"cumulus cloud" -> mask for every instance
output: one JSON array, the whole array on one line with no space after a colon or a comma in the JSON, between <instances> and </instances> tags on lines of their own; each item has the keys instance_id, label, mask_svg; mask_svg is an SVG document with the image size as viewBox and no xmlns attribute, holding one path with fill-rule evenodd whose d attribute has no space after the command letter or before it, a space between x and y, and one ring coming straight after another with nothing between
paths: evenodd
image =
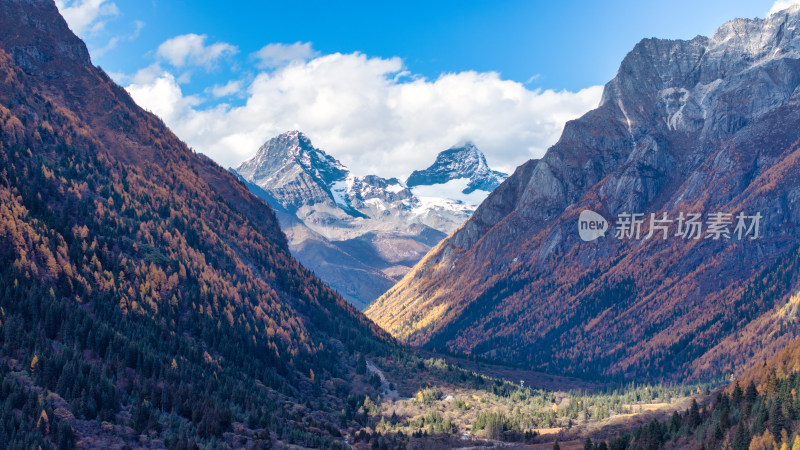
<instances>
[{"instance_id":1,"label":"cumulus cloud","mask_svg":"<svg viewBox=\"0 0 800 450\"><path fill-rule=\"evenodd\" d=\"M223 85L215 85L209 90L214 97L224 97L233 95L242 92L243 82L242 80L232 80L227 83Z\"/></svg>"},{"instance_id":2,"label":"cumulus cloud","mask_svg":"<svg viewBox=\"0 0 800 450\"><path fill-rule=\"evenodd\" d=\"M84 33L92 33L101 30L105 25L107 19L118 15L119 11L115 3L104 0L56 0L56 4L60 12L74 33L80 36L84 36Z\"/></svg>"},{"instance_id":3,"label":"cumulus cloud","mask_svg":"<svg viewBox=\"0 0 800 450\"><path fill-rule=\"evenodd\" d=\"M263 69L269 69L281 66L293 61L302 60L304 61L316 57L319 53L313 49L310 42L302 43L298 41L292 44L270 43L251 55L258 61L257 66Z\"/></svg>"},{"instance_id":4,"label":"cumulus cloud","mask_svg":"<svg viewBox=\"0 0 800 450\"><path fill-rule=\"evenodd\" d=\"M186 142L225 166L235 166L252 155L265 140L287 130L298 129L307 134L316 145L341 160L357 174L406 177L412 170L427 167L439 152L469 138L485 152L491 166L508 172L531 157L540 157L558 138L566 121L577 117L597 106L603 89L599 85L576 92L528 89L521 83L502 79L497 73L464 72L444 74L435 79L410 76L400 58L371 58L359 53L345 54L336 53L296 62L256 76L246 89L247 102L240 106L221 105L203 109L197 97L185 96L174 76L155 65L137 77L128 89L137 103L155 112Z\"/></svg>"},{"instance_id":5,"label":"cumulus cloud","mask_svg":"<svg viewBox=\"0 0 800 450\"><path fill-rule=\"evenodd\" d=\"M220 42L209 45L204 45L208 36L191 33L174 37L162 43L157 50L157 55L176 67L193 66L202 66L209 68L221 58L225 56L234 54L238 52L238 48L228 43Z\"/></svg>"},{"instance_id":6,"label":"cumulus cloud","mask_svg":"<svg viewBox=\"0 0 800 450\"><path fill-rule=\"evenodd\" d=\"M152 77L150 73L140 73L134 77L134 82L127 89L136 100L139 105L157 114L167 123L181 121L185 119L187 112L201 103L200 99L194 96L184 96L174 76L166 71ZM137 85L136 80L145 83Z\"/></svg>"},{"instance_id":7,"label":"cumulus cloud","mask_svg":"<svg viewBox=\"0 0 800 450\"><path fill-rule=\"evenodd\" d=\"M800 4L797 0L777 0L772 6L768 12L767 16L774 14L774 13L782 11L796 5Z\"/></svg>"}]
</instances>

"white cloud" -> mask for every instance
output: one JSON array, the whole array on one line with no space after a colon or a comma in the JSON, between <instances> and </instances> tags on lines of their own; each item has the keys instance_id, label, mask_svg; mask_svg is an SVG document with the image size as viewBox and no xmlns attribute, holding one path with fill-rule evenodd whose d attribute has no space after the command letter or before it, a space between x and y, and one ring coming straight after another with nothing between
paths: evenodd
<instances>
[{"instance_id":1,"label":"white cloud","mask_svg":"<svg viewBox=\"0 0 800 450\"><path fill-rule=\"evenodd\" d=\"M279 67L293 61L303 60L304 61L316 57L319 53L313 49L310 42L302 43L298 41L292 44L270 43L251 55L258 60L258 67L264 69Z\"/></svg>"},{"instance_id":2,"label":"white cloud","mask_svg":"<svg viewBox=\"0 0 800 450\"><path fill-rule=\"evenodd\" d=\"M767 17L772 14L778 12L782 11L796 5L800 4L797 0L777 0L772 6L768 12Z\"/></svg>"},{"instance_id":3,"label":"white cloud","mask_svg":"<svg viewBox=\"0 0 800 450\"><path fill-rule=\"evenodd\" d=\"M200 104L201 100L193 96L184 96L174 76L167 72L154 73L158 70L158 66L152 66L134 75L134 83L128 86L127 90L136 100L139 105L157 114L166 122L173 122L183 120L186 112ZM137 81L143 83L137 85Z\"/></svg>"},{"instance_id":4,"label":"white cloud","mask_svg":"<svg viewBox=\"0 0 800 450\"><path fill-rule=\"evenodd\" d=\"M174 37L162 43L157 50L157 55L176 67L193 66L202 66L209 68L219 59L225 56L234 54L238 51L237 47L227 43L220 42L209 45L205 45L206 35L200 35L191 33Z\"/></svg>"},{"instance_id":5,"label":"white cloud","mask_svg":"<svg viewBox=\"0 0 800 450\"><path fill-rule=\"evenodd\" d=\"M224 97L228 96L242 92L243 84L243 80L232 80L227 83L223 85L216 85L209 89L214 97Z\"/></svg>"},{"instance_id":6,"label":"white cloud","mask_svg":"<svg viewBox=\"0 0 800 450\"><path fill-rule=\"evenodd\" d=\"M56 0L56 4L60 12L74 33L84 38L84 33L93 33L102 29L105 25L107 19L118 15L119 11L115 3L104 0Z\"/></svg>"},{"instance_id":7,"label":"white cloud","mask_svg":"<svg viewBox=\"0 0 800 450\"><path fill-rule=\"evenodd\" d=\"M341 54L337 53L291 64L257 76L246 89L247 101L241 106L220 105L213 108L199 108L199 98L184 96L175 77L155 65L140 72L128 88L136 102L160 115L180 138L226 167L235 166L252 155L265 140L287 130L298 129L307 134L317 146L337 157L359 175L407 176L412 170L427 167L438 152L466 139L474 141L486 154L491 166L508 172L531 157L540 157L558 138L566 121L577 117L598 105L603 87L595 86L576 92L528 89L521 83L501 79L497 73L466 72L445 74L433 81L408 74L400 58L369 58L362 54Z\"/></svg>"}]
</instances>

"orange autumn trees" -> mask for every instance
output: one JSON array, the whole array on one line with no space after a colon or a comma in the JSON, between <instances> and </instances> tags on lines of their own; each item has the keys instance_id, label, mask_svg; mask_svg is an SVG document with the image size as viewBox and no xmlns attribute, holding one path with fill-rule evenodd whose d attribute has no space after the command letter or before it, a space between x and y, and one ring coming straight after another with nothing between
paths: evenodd
<instances>
[{"instance_id":1,"label":"orange autumn trees","mask_svg":"<svg viewBox=\"0 0 800 450\"><path fill-rule=\"evenodd\" d=\"M229 438L234 423L254 441L267 446L274 438L304 446L337 446L340 439L338 424L350 384L359 355L394 351L390 338L292 259L272 210L225 170L181 143L156 117L138 108L126 93L90 62L84 45L68 29L53 3L0 1L0 161L0 384L17 409L26 408L21 416L10 409L0 412L0 442L23 446L69 446L73 437L69 414L52 414L60 407L91 428L102 429L103 421L141 433L147 430L167 446L209 445ZM17 362L36 359L30 382L17 383ZM34 424L24 435L13 434L14 427L22 430L21 417ZM47 427L35 428L38 417L49 417ZM25 397L43 392L40 403Z\"/></svg>"}]
</instances>

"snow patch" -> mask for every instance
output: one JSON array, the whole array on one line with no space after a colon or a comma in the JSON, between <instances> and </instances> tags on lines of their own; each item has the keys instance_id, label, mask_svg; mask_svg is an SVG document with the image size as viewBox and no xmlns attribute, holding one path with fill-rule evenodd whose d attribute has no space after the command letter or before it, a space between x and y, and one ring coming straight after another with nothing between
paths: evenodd
<instances>
[{"instance_id":1,"label":"snow patch","mask_svg":"<svg viewBox=\"0 0 800 450\"><path fill-rule=\"evenodd\" d=\"M488 196L489 192L481 190L475 190L468 194L463 192L467 187L470 182L470 178L459 178L440 184L414 186L411 190L413 194L418 200L418 204L414 206L413 213L416 215L424 215L432 211L439 210L472 213L483 200Z\"/></svg>"},{"instance_id":2,"label":"snow patch","mask_svg":"<svg viewBox=\"0 0 800 450\"><path fill-rule=\"evenodd\" d=\"M425 185L421 185L411 188L412 193L421 200L424 198L444 200L452 202L463 203L468 205L477 206L488 196L489 192L481 190L475 190L468 194L464 193L470 182L470 178L458 178L441 184Z\"/></svg>"},{"instance_id":3,"label":"snow patch","mask_svg":"<svg viewBox=\"0 0 800 450\"><path fill-rule=\"evenodd\" d=\"M331 185L330 189L333 196L334 202L339 206L346 209L350 209L350 205L347 198L347 194L349 190L352 186L352 182L348 183L348 179L334 181Z\"/></svg>"},{"instance_id":4,"label":"snow patch","mask_svg":"<svg viewBox=\"0 0 800 450\"><path fill-rule=\"evenodd\" d=\"M391 193L396 194L403 191L405 188L403 185L399 184L394 184L386 187L386 191Z\"/></svg>"}]
</instances>

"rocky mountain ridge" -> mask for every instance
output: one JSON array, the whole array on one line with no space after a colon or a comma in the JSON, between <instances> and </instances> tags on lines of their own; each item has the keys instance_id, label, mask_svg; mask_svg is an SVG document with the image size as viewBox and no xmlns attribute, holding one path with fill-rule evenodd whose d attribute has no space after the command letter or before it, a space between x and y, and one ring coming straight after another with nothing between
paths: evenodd
<instances>
[{"instance_id":1,"label":"rocky mountain ridge","mask_svg":"<svg viewBox=\"0 0 800 450\"><path fill-rule=\"evenodd\" d=\"M400 338L416 345L499 359L553 371L590 375L680 378L713 376L740 371L759 357L768 356L797 333L797 318L784 312L789 295L799 287L794 249L800 237L800 132L800 12L797 6L763 19L737 19L722 25L711 38L699 36L689 41L644 39L625 57L615 78L607 84L599 107L566 125L560 140L540 159L527 162L486 198L466 224L432 250L412 271L367 311L368 316ZM613 220L630 213L643 213L642 237L650 231L650 216L677 219L681 214L700 213L705 218L714 213L762 215L761 238L749 241L702 239L616 239L615 230L589 244L578 237L578 216L587 209ZM763 332L774 336L770 340L759 339Z\"/></svg>"},{"instance_id":2,"label":"rocky mountain ridge","mask_svg":"<svg viewBox=\"0 0 800 450\"><path fill-rule=\"evenodd\" d=\"M386 179L375 175L356 176L337 160L314 146L308 137L298 131L290 131L267 141L254 156L234 170L250 187L252 191L274 206L290 244L293 254L355 305L363 308L393 285L433 246L463 223L483 199L506 175L489 169L484 156L473 144L452 148L440 153L433 165L424 171L415 171L409 179L413 184L404 183L395 178Z\"/></svg>"},{"instance_id":3,"label":"rocky mountain ridge","mask_svg":"<svg viewBox=\"0 0 800 450\"><path fill-rule=\"evenodd\" d=\"M413 171L406 181L406 185L410 187L425 185L443 184L457 179L469 179L468 186L462 191L465 195L478 190L490 192L509 176L504 173L491 170L488 165L484 156L471 141L463 145L453 147L440 153L433 164L428 169Z\"/></svg>"}]
</instances>

